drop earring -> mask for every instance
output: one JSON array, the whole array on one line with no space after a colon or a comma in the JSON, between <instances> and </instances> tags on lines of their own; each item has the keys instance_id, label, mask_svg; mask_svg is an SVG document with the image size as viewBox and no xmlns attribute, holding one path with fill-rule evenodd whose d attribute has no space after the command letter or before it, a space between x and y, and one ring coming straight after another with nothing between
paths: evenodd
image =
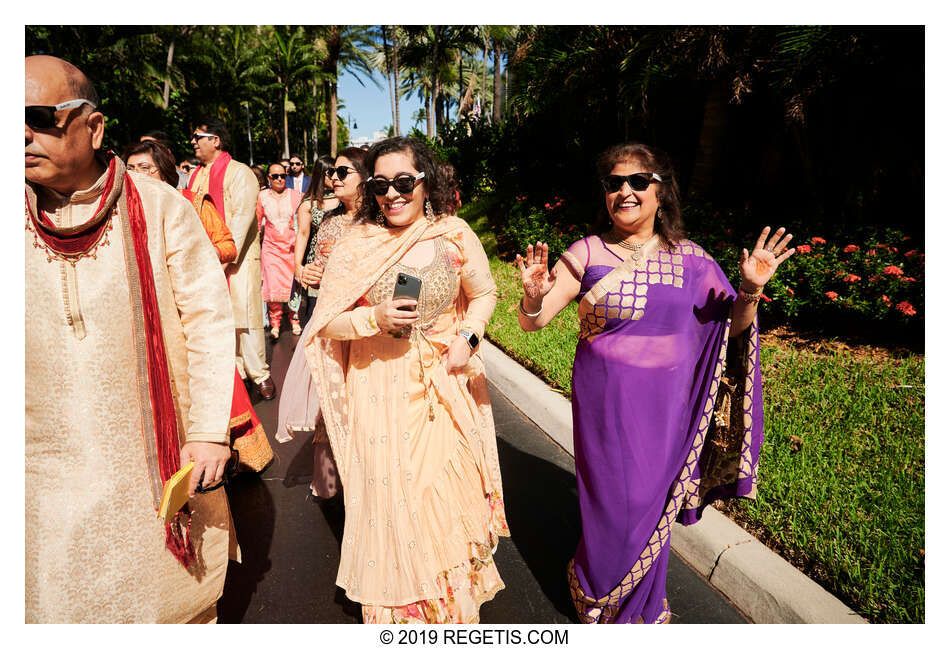
<instances>
[{"instance_id":1,"label":"drop earring","mask_svg":"<svg viewBox=\"0 0 950 649\"><path fill-rule=\"evenodd\" d=\"M427 197L424 202L424 211L426 220L431 224L435 221L435 216L431 201Z\"/></svg>"},{"instance_id":2,"label":"drop earring","mask_svg":"<svg viewBox=\"0 0 950 649\"><path fill-rule=\"evenodd\" d=\"M381 227L385 227L385 219L381 209L380 208L377 212L375 219L377 224Z\"/></svg>"}]
</instances>

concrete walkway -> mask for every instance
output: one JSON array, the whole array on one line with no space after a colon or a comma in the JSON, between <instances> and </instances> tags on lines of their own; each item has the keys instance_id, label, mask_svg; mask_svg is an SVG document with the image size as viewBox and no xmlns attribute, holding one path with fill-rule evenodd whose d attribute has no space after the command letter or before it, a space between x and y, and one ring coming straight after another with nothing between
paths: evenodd
<instances>
[{"instance_id":1,"label":"concrete walkway","mask_svg":"<svg viewBox=\"0 0 950 649\"><path fill-rule=\"evenodd\" d=\"M675 523L672 539L672 551L727 596L748 619L756 623L867 623L863 618L718 511L707 506L700 522L687 527ZM574 452L571 407L570 402L486 340L481 351L486 363L489 382L508 397L527 418L539 425L550 438L572 457Z\"/></svg>"},{"instance_id":2,"label":"concrete walkway","mask_svg":"<svg viewBox=\"0 0 950 649\"><path fill-rule=\"evenodd\" d=\"M231 563L219 609L219 621L235 623L359 623L360 607L349 601L335 584L344 514L339 498L317 504L308 493L313 460L310 440L304 437L282 445L272 442L277 458L262 475L242 475L227 489L244 560L242 564ZM495 558L507 587L481 608L481 620L487 623L569 623L577 621L567 590L565 570L581 533L572 457L520 411L493 384L491 392L505 492L506 510L513 537L501 539ZM674 623L743 623L746 619L716 588L674 554L669 565L668 592ZM267 344L273 375L279 391L297 338L285 332L275 344ZM272 441L278 399L254 404Z\"/></svg>"}]
</instances>

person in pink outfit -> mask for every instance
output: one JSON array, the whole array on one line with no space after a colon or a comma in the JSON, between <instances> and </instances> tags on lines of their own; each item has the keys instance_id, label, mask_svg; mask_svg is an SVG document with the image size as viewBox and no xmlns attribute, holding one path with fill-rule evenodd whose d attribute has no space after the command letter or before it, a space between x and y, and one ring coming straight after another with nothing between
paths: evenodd
<instances>
[{"instance_id":1,"label":"person in pink outfit","mask_svg":"<svg viewBox=\"0 0 950 649\"><path fill-rule=\"evenodd\" d=\"M301 199L299 190L286 188L286 173L281 164L272 164L268 171L269 188L262 190L258 196L256 209L259 226L263 234L261 253L262 283L262 298L268 305L268 313L271 326L271 338L278 339L283 307L291 297L294 266L294 247L296 239L295 211ZM294 335L299 335L301 330L297 313L291 311L290 318Z\"/></svg>"}]
</instances>

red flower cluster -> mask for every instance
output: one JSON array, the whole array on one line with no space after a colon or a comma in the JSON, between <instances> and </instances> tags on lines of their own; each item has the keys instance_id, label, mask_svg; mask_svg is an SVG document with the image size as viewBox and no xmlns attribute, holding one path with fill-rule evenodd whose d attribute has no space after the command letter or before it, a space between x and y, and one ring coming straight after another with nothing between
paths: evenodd
<instances>
[{"instance_id":1,"label":"red flower cluster","mask_svg":"<svg viewBox=\"0 0 950 649\"><path fill-rule=\"evenodd\" d=\"M913 283L917 281L915 278L907 276L902 278L902 281L906 283Z\"/></svg>"},{"instance_id":2,"label":"red flower cluster","mask_svg":"<svg viewBox=\"0 0 950 649\"><path fill-rule=\"evenodd\" d=\"M859 246L858 246L854 244L849 244L842 249L843 253L849 254L855 252L859 250Z\"/></svg>"},{"instance_id":3,"label":"red flower cluster","mask_svg":"<svg viewBox=\"0 0 950 649\"><path fill-rule=\"evenodd\" d=\"M825 292L825 296L829 298L830 300L835 301L837 300L839 296L836 292L832 291Z\"/></svg>"},{"instance_id":4,"label":"red flower cluster","mask_svg":"<svg viewBox=\"0 0 950 649\"><path fill-rule=\"evenodd\" d=\"M880 299L886 306L890 306L891 305L891 301L889 297L885 294L882 294Z\"/></svg>"},{"instance_id":5,"label":"red flower cluster","mask_svg":"<svg viewBox=\"0 0 950 649\"><path fill-rule=\"evenodd\" d=\"M796 247L796 251L801 254L806 254L811 252L811 248L812 247L807 244L803 244Z\"/></svg>"},{"instance_id":6,"label":"red flower cluster","mask_svg":"<svg viewBox=\"0 0 950 649\"><path fill-rule=\"evenodd\" d=\"M821 238L821 237L816 236L811 238L811 242L816 245L822 245L827 243L825 239Z\"/></svg>"},{"instance_id":7,"label":"red flower cluster","mask_svg":"<svg viewBox=\"0 0 950 649\"><path fill-rule=\"evenodd\" d=\"M899 303L895 306L895 309L908 316L912 316L917 313L913 306L908 302L904 301Z\"/></svg>"},{"instance_id":8,"label":"red flower cluster","mask_svg":"<svg viewBox=\"0 0 950 649\"><path fill-rule=\"evenodd\" d=\"M563 199L559 198L560 197L555 196L555 202L551 203L545 203L544 208L549 211L560 207L563 203Z\"/></svg>"},{"instance_id":9,"label":"red flower cluster","mask_svg":"<svg viewBox=\"0 0 950 649\"><path fill-rule=\"evenodd\" d=\"M920 251L915 250L911 250L907 252L906 252L904 256L908 259L911 259L921 253L918 252Z\"/></svg>"},{"instance_id":10,"label":"red flower cluster","mask_svg":"<svg viewBox=\"0 0 950 649\"><path fill-rule=\"evenodd\" d=\"M903 275L903 271L898 267L893 265L885 266L882 272L886 275L896 277Z\"/></svg>"},{"instance_id":11,"label":"red flower cluster","mask_svg":"<svg viewBox=\"0 0 950 649\"><path fill-rule=\"evenodd\" d=\"M855 274L849 274L844 277L843 276L843 281L847 283L853 283L861 280L861 277Z\"/></svg>"}]
</instances>

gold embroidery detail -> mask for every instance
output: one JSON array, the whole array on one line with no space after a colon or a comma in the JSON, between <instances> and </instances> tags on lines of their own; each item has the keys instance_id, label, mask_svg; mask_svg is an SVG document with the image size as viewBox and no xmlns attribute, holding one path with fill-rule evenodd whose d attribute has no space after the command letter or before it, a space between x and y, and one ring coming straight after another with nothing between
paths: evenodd
<instances>
[{"instance_id":1,"label":"gold embroidery detail","mask_svg":"<svg viewBox=\"0 0 950 649\"><path fill-rule=\"evenodd\" d=\"M435 320L455 299L458 289L458 278L450 263L449 256L445 249L443 237L438 237L435 241L435 253L432 261L426 266L420 269L399 263L395 264L385 272L368 292L366 296L370 303L378 304L392 297L398 273L404 272L418 276L423 281L417 308L420 318L416 327L422 330L427 329Z\"/></svg>"},{"instance_id":2,"label":"gold embroidery detail","mask_svg":"<svg viewBox=\"0 0 950 649\"><path fill-rule=\"evenodd\" d=\"M118 208L116 207L95 243L87 250L76 253L60 253L49 246L39 235L35 227L27 205L25 209L26 219L26 229L33 234L33 247L43 250L46 254L48 263L58 260L69 262L74 267L79 260L83 258L97 259L97 252L99 248L109 245L109 232L113 226L113 218L118 212Z\"/></svg>"}]
</instances>

